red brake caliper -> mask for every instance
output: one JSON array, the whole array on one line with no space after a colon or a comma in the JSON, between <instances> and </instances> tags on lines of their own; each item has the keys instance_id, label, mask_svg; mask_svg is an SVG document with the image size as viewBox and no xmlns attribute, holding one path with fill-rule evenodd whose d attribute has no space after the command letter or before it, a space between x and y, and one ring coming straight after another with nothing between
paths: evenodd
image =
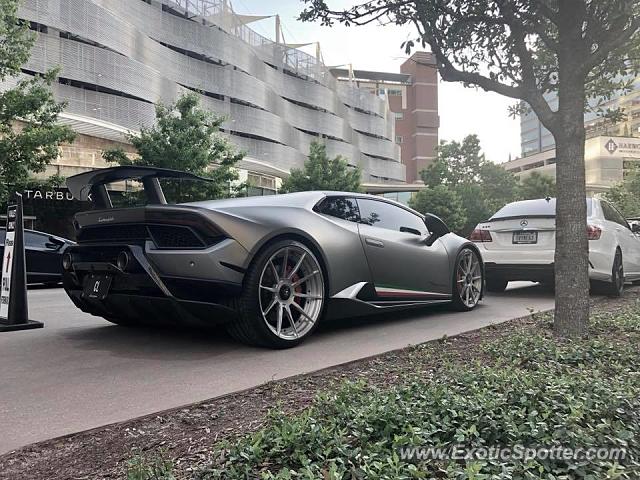
<instances>
[{"instance_id":1,"label":"red brake caliper","mask_svg":"<svg viewBox=\"0 0 640 480\"><path fill-rule=\"evenodd\" d=\"M300 276L296 273L291 279L292 283L293 283L297 282L300 278ZM294 292L299 293L303 293L302 291L302 287L303 286L299 285L294 288ZM300 306L302 306L301 303L302 299L299 297L297 297L293 300ZM293 268L289 266L288 264L286 268L287 270L286 275L288 276Z\"/></svg>"},{"instance_id":2,"label":"red brake caliper","mask_svg":"<svg viewBox=\"0 0 640 480\"><path fill-rule=\"evenodd\" d=\"M297 285L293 290L297 293L303 293L302 291L302 287L301 285ZM300 278L298 274L296 273L292 278L292 283L293 283L297 282ZM293 300L300 306L302 306L300 302L303 300L299 297L297 297Z\"/></svg>"}]
</instances>

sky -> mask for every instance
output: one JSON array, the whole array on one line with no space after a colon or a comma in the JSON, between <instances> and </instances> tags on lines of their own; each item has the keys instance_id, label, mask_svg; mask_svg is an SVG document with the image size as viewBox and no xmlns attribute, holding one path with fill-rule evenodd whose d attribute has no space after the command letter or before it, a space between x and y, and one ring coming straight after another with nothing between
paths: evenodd
<instances>
[{"instance_id":1,"label":"sky","mask_svg":"<svg viewBox=\"0 0 640 480\"><path fill-rule=\"evenodd\" d=\"M320 42L325 64L331 66L351 64L357 69L399 72L400 65L407 57L401 46L404 40L416 37L413 27L382 26L348 27L337 25L331 28L297 21L297 17L304 7L302 0L231 0L235 11L241 14L269 15L279 13L283 25L285 40L290 43ZM520 156L519 121L509 117L508 106L516 103L511 99L473 88L466 88L460 84L439 81L439 105L440 125L439 136L441 140L460 140L469 134L477 134L487 158L497 163L507 161L510 155L514 158ZM251 28L263 35L273 39L275 35L275 19L267 19L251 24ZM325 0L330 8L339 8L352 5L354 0ZM315 53L315 47L307 47L309 53Z\"/></svg>"}]
</instances>

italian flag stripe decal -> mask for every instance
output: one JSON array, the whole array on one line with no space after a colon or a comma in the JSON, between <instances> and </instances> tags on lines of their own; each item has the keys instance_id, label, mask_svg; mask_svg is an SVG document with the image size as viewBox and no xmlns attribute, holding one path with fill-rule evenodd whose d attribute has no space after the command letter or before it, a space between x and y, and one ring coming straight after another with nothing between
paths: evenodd
<instances>
[{"instance_id":1,"label":"italian flag stripe decal","mask_svg":"<svg viewBox=\"0 0 640 480\"><path fill-rule=\"evenodd\" d=\"M426 297L424 298L440 297L447 296L444 294L438 293L404 289L392 288L391 287L375 285L375 289L378 296L383 297Z\"/></svg>"}]
</instances>

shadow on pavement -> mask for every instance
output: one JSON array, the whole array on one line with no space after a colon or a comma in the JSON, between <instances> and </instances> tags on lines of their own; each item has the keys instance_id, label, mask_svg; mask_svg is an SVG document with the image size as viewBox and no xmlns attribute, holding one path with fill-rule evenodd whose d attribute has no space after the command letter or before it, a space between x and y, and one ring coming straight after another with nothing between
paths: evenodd
<instances>
[{"instance_id":1,"label":"shadow on pavement","mask_svg":"<svg viewBox=\"0 0 640 480\"><path fill-rule=\"evenodd\" d=\"M191 361L223 355L227 355L231 352L246 352L255 349L239 343L229 336L224 327L219 325L209 328L186 326L148 326L126 327L110 324L105 320L103 325L90 325L60 330L58 334L73 342L75 348L86 350L107 351L120 357L135 358L143 358L153 360L178 360ZM459 315L472 314L452 310L449 305L434 305L397 312L382 312L378 314L324 321L308 341L313 342L330 340L331 336L360 329L383 328L395 323L399 325L419 321L428 321L431 317L444 314ZM552 296L549 290L537 285L525 284L518 288L513 288L499 294L488 294L476 309L483 310L490 304L492 298L522 298L523 303L530 299ZM305 348L304 344L297 348Z\"/></svg>"},{"instance_id":2,"label":"shadow on pavement","mask_svg":"<svg viewBox=\"0 0 640 480\"><path fill-rule=\"evenodd\" d=\"M246 353L250 350L262 350L266 352L271 350L256 347L252 347L239 343L228 334L223 325L207 328L188 326L147 326L125 327L111 324L104 320L104 325L91 325L60 330L58 334L73 343L73 348L88 351L106 351L119 357L134 358L142 358L150 360L178 360L191 361L210 358L221 355L227 356L232 352ZM407 311L324 321L308 341L296 348L304 348L307 343L319 341L330 341L331 337L349 331L374 328L391 324L426 320L431 316L451 312L448 306L439 305Z\"/></svg>"},{"instance_id":3,"label":"shadow on pavement","mask_svg":"<svg viewBox=\"0 0 640 480\"><path fill-rule=\"evenodd\" d=\"M62 283L50 283L46 284L28 284L27 288L29 289L27 290L42 290L57 289L61 289L62 287Z\"/></svg>"},{"instance_id":4,"label":"shadow on pavement","mask_svg":"<svg viewBox=\"0 0 640 480\"><path fill-rule=\"evenodd\" d=\"M107 351L116 356L130 358L141 358L152 360L192 361L202 359L208 359L237 349L238 345L226 332L223 328L200 329L188 327L181 328L175 327L124 327L110 324L105 321L105 326L90 326L70 329L60 332L66 341L73 342L73 349L100 351Z\"/></svg>"}]
</instances>

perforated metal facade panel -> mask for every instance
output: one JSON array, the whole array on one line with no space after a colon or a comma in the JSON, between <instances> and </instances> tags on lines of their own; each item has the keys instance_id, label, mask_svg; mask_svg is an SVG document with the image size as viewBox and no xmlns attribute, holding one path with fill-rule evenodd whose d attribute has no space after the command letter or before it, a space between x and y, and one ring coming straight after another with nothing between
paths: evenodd
<instances>
[{"instance_id":1,"label":"perforated metal facade panel","mask_svg":"<svg viewBox=\"0 0 640 480\"><path fill-rule=\"evenodd\" d=\"M284 171L302 166L311 141L323 138L331 155L341 154L363 168L365 181L384 178L403 181L405 176L398 148L394 141L394 119L384 99L337 81L324 66L306 53L277 44L235 21L232 13L216 0L152 0L150 4L141 0L23 0L19 11L20 17L49 27L46 33L40 32L26 69L40 73L59 65L61 82L54 90L57 96L68 101L68 112L106 121L133 130L153 122L155 101L171 102L186 91L195 90L208 94L202 96L203 105L227 118L224 127L233 143L246 150L248 156ZM180 17L181 5L190 5L199 4L202 12L189 12L190 19ZM171 7L178 15L164 11L163 4Z\"/></svg>"}]
</instances>

